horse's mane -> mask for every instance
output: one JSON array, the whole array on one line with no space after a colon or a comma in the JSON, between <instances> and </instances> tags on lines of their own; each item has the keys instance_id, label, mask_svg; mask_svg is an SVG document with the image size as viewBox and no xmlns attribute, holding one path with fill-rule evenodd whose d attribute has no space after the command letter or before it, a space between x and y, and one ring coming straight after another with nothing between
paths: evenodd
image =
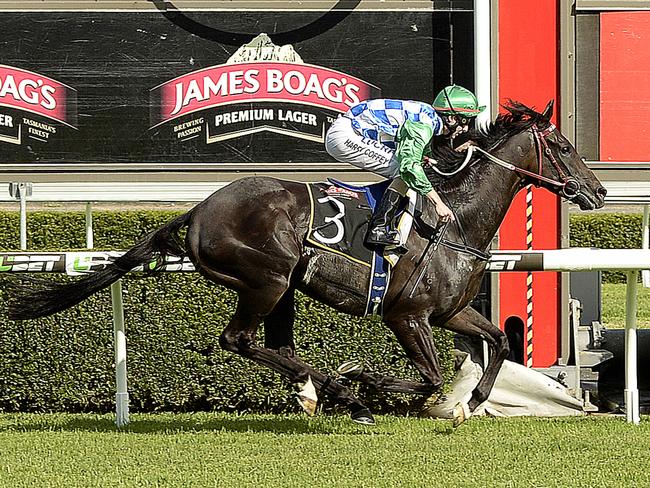
<instances>
[{"instance_id":1,"label":"horse's mane","mask_svg":"<svg viewBox=\"0 0 650 488\"><path fill-rule=\"evenodd\" d=\"M508 112L499 114L495 120L487 125L486 129L474 131L479 134L478 138L478 142L481 147L486 150L493 149L509 138L528 129L533 125L537 124L541 130L546 128L550 122L545 115L536 111L517 101L510 100L503 106Z\"/></svg>"},{"instance_id":2,"label":"horse's mane","mask_svg":"<svg viewBox=\"0 0 650 488\"><path fill-rule=\"evenodd\" d=\"M528 129L535 124L544 129L550 122L544 115L521 103L513 100L509 100L503 107L508 111L498 115L495 120L489 123L483 128L475 128L470 131L467 138L473 141L481 148L485 150L492 150L511 137ZM432 156L438 162L437 168L446 173L451 172L462 164L466 156L466 152L457 152L448 145L439 143L434 139L431 144ZM445 192L456 189L463 179L464 171L450 177L440 175L427 166L425 172L427 176L440 191ZM477 171L477 165L471 165L466 171Z\"/></svg>"}]
</instances>

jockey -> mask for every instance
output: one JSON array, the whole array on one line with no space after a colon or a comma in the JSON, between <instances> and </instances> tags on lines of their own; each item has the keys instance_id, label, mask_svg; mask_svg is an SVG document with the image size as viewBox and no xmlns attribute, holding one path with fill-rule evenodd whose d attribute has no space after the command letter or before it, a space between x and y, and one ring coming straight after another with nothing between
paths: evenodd
<instances>
[{"instance_id":1,"label":"jockey","mask_svg":"<svg viewBox=\"0 0 650 488\"><path fill-rule=\"evenodd\" d=\"M442 200L426 176L422 166L423 155L431 144L453 144L453 139L468 130L472 119L484 110L486 106L479 106L476 96L470 91L458 85L453 85L444 88L436 97L432 106L423 102L386 99L367 100L352 107L335 121L327 132L325 143L327 152L336 159L393 180L371 218L366 243L370 245L399 245L399 233L394 227L394 216L401 199L410 187L431 200L440 219L444 222L455 220L453 213ZM467 143L456 149L464 151L467 147Z\"/></svg>"}]
</instances>

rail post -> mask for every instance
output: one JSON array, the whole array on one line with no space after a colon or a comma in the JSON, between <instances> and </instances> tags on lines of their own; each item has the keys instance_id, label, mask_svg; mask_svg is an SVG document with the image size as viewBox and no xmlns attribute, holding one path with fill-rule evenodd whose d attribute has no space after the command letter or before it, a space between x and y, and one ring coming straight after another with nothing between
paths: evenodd
<instances>
[{"instance_id":1,"label":"rail post","mask_svg":"<svg viewBox=\"0 0 650 488\"><path fill-rule=\"evenodd\" d=\"M9 184L9 192L12 197L18 199L20 203L20 249L24 251L27 249L27 216L26 211L27 197L32 196L33 188L32 183L22 182L13 182Z\"/></svg>"},{"instance_id":2,"label":"rail post","mask_svg":"<svg viewBox=\"0 0 650 488\"><path fill-rule=\"evenodd\" d=\"M114 328L115 365L116 375L116 426L122 427L129 423L129 396L127 386L127 381L126 358L127 355L123 305L121 279L111 285L111 294Z\"/></svg>"},{"instance_id":3,"label":"rail post","mask_svg":"<svg viewBox=\"0 0 650 488\"><path fill-rule=\"evenodd\" d=\"M639 408L639 394L637 378L637 298L637 270L629 270L627 274L626 301L625 354L625 391L624 389L626 417L627 422L638 425L640 421Z\"/></svg>"}]
</instances>

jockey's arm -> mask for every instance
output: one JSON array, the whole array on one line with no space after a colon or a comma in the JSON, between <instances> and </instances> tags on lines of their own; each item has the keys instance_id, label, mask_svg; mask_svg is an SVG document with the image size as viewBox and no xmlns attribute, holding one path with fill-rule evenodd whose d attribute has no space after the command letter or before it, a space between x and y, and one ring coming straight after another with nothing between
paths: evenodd
<instances>
[{"instance_id":1,"label":"jockey's arm","mask_svg":"<svg viewBox=\"0 0 650 488\"><path fill-rule=\"evenodd\" d=\"M427 195L433 188L430 182L426 176L422 164L422 160L425 148L428 143L434 134L433 129L430 125L419 122L414 122L408 119L400 129L396 151L396 156L400 166L399 169L400 176L410 188L412 188L422 195Z\"/></svg>"},{"instance_id":2,"label":"jockey's arm","mask_svg":"<svg viewBox=\"0 0 650 488\"><path fill-rule=\"evenodd\" d=\"M400 176L407 185L422 195L428 197L434 204L437 213L442 221L454 220L453 212L445 205L427 177L422 166L422 160L426 146L434 135L433 128L427 124L407 120L400 130L396 152L396 156L400 164Z\"/></svg>"}]
</instances>

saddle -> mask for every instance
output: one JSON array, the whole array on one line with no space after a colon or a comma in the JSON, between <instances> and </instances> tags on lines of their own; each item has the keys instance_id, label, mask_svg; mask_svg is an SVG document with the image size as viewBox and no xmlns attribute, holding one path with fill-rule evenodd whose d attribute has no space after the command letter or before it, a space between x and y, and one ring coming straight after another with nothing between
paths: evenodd
<instances>
[{"instance_id":1,"label":"saddle","mask_svg":"<svg viewBox=\"0 0 650 488\"><path fill-rule=\"evenodd\" d=\"M398 248L385 250L367 247L364 242L370 218L390 182L386 181L366 186L351 185L332 179L325 182L307 184L311 207L311 216L306 239L307 245L323 249L340 255L354 262L371 268L366 315L381 315L384 297L390 281L391 268L396 265L403 251L400 246L405 249L406 241L412 228L418 205L419 195L410 189L397 215L401 241Z\"/></svg>"}]
</instances>

